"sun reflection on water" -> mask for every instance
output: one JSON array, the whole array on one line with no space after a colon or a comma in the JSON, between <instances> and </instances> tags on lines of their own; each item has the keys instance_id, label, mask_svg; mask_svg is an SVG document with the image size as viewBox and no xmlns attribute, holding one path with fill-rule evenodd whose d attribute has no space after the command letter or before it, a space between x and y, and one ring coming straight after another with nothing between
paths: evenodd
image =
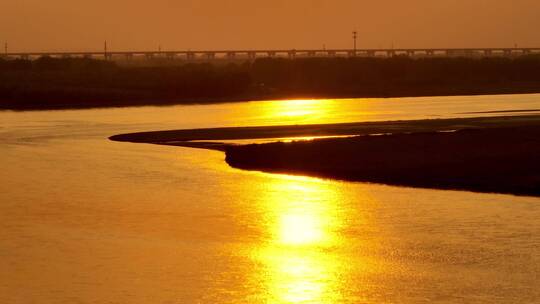
<instances>
[{"instance_id":1,"label":"sun reflection on water","mask_svg":"<svg viewBox=\"0 0 540 304\"><path fill-rule=\"evenodd\" d=\"M312 114L324 114L324 107L321 106L320 100L286 100L282 101L281 108L281 112L276 114L280 114L284 116L306 116Z\"/></svg>"},{"instance_id":2,"label":"sun reflection on water","mask_svg":"<svg viewBox=\"0 0 540 304\"><path fill-rule=\"evenodd\" d=\"M376 107L376 101L368 99L289 99L264 102L254 103L249 107L238 109L237 107L232 113L227 113L227 117L237 117L240 112L245 119L235 119L231 121L233 126L252 126L275 125L290 125L323 124L367 121L373 121L379 115L386 115L391 114L386 108L382 109Z\"/></svg>"},{"instance_id":3,"label":"sun reflection on water","mask_svg":"<svg viewBox=\"0 0 540 304\"><path fill-rule=\"evenodd\" d=\"M269 104L265 104L261 112L264 113L262 119L270 119L274 120L278 119L283 124L315 123L316 122L321 123L325 122L331 115L329 114L333 111L335 104L330 100L317 100L313 99L297 100L283 100Z\"/></svg>"},{"instance_id":4,"label":"sun reflection on water","mask_svg":"<svg viewBox=\"0 0 540 304\"><path fill-rule=\"evenodd\" d=\"M280 218L280 235L279 239L283 244L294 245L305 245L321 243L324 237L324 231L318 222L318 218L311 215L299 214L287 214Z\"/></svg>"},{"instance_id":5,"label":"sun reflection on water","mask_svg":"<svg viewBox=\"0 0 540 304\"><path fill-rule=\"evenodd\" d=\"M292 176L279 176L268 185L270 196L261 199L268 215L267 220L269 239L265 244L255 250L256 257L264 266L266 271L260 275L266 286L267 298L273 303L337 303L339 294L339 283L338 279L341 266L338 258L331 250L339 243L338 230L342 224L338 215L339 205L339 200L334 190L322 180Z\"/></svg>"}]
</instances>

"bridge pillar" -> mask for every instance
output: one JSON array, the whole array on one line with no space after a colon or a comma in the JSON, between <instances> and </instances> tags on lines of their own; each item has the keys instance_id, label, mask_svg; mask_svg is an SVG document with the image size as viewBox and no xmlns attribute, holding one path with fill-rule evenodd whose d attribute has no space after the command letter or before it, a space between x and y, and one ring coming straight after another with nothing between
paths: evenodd
<instances>
[{"instance_id":1,"label":"bridge pillar","mask_svg":"<svg viewBox=\"0 0 540 304\"><path fill-rule=\"evenodd\" d=\"M407 56L412 57L414 57L415 53L415 51L413 50L409 50L406 52Z\"/></svg>"},{"instance_id":2,"label":"bridge pillar","mask_svg":"<svg viewBox=\"0 0 540 304\"><path fill-rule=\"evenodd\" d=\"M169 60L174 60L177 54L176 53L172 53L168 52L169 53L165 53L166 58Z\"/></svg>"},{"instance_id":3,"label":"bridge pillar","mask_svg":"<svg viewBox=\"0 0 540 304\"><path fill-rule=\"evenodd\" d=\"M206 58L207 60L211 60L215 59L215 53L212 52L204 54L206 55Z\"/></svg>"},{"instance_id":4,"label":"bridge pillar","mask_svg":"<svg viewBox=\"0 0 540 304\"><path fill-rule=\"evenodd\" d=\"M267 51L267 56L271 58L275 57L276 56L276 52L272 51L268 52Z\"/></svg>"},{"instance_id":5,"label":"bridge pillar","mask_svg":"<svg viewBox=\"0 0 540 304\"><path fill-rule=\"evenodd\" d=\"M385 53L387 53L387 57L394 57L395 55L395 51L393 50L389 50Z\"/></svg>"},{"instance_id":6,"label":"bridge pillar","mask_svg":"<svg viewBox=\"0 0 540 304\"><path fill-rule=\"evenodd\" d=\"M195 53L191 52L187 52L186 54L186 58L189 62L190 61L195 59Z\"/></svg>"},{"instance_id":7,"label":"bridge pillar","mask_svg":"<svg viewBox=\"0 0 540 304\"><path fill-rule=\"evenodd\" d=\"M255 52L249 51L251 52L247 52L247 56L249 60L253 60L256 59L256 52Z\"/></svg>"},{"instance_id":8,"label":"bridge pillar","mask_svg":"<svg viewBox=\"0 0 540 304\"><path fill-rule=\"evenodd\" d=\"M336 52L334 51L327 51L327 55L330 57L335 57L336 56Z\"/></svg>"},{"instance_id":9,"label":"bridge pillar","mask_svg":"<svg viewBox=\"0 0 540 304\"><path fill-rule=\"evenodd\" d=\"M484 56L488 57L492 56L492 50L489 50L487 49L483 51L484 55Z\"/></svg>"},{"instance_id":10,"label":"bridge pillar","mask_svg":"<svg viewBox=\"0 0 540 304\"><path fill-rule=\"evenodd\" d=\"M145 54L146 59L150 60L154 58L154 53L149 53Z\"/></svg>"},{"instance_id":11,"label":"bridge pillar","mask_svg":"<svg viewBox=\"0 0 540 304\"><path fill-rule=\"evenodd\" d=\"M429 57L434 56L435 52L432 50L426 50L425 52L427 57L428 55Z\"/></svg>"},{"instance_id":12,"label":"bridge pillar","mask_svg":"<svg viewBox=\"0 0 540 304\"><path fill-rule=\"evenodd\" d=\"M289 59L294 59L296 56L296 51L294 50L292 50L288 52L288 55Z\"/></svg>"},{"instance_id":13,"label":"bridge pillar","mask_svg":"<svg viewBox=\"0 0 540 304\"><path fill-rule=\"evenodd\" d=\"M315 57L316 56L316 52L314 51L308 51L307 54L308 57Z\"/></svg>"},{"instance_id":14,"label":"bridge pillar","mask_svg":"<svg viewBox=\"0 0 540 304\"><path fill-rule=\"evenodd\" d=\"M229 60L231 60L235 59L236 55L236 52L228 52L227 55L226 55Z\"/></svg>"}]
</instances>

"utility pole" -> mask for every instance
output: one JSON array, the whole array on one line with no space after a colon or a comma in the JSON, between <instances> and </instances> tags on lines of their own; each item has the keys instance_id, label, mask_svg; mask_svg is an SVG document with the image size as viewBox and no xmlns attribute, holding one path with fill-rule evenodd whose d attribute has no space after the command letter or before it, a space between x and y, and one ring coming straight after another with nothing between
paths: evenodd
<instances>
[{"instance_id":1,"label":"utility pole","mask_svg":"<svg viewBox=\"0 0 540 304\"><path fill-rule=\"evenodd\" d=\"M7 58L8 52L8 42L5 42L4 49L4 53L6 58Z\"/></svg>"},{"instance_id":2,"label":"utility pole","mask_svg":"<svg viewBox=\"0 0 540 304\"><path fill-rule=\"evenodd\" d=\"M357 31L353 31L353 36L354 52L354 57L356 57L357 53Z\"/></svg>"},{"instance_id":3,"label":"utility pole","mask_svg":"<svg viewBox=\"0 0 540 304\"><path fill-rule=\"evenodd\" d=\"M104 55L106 61L108 58L107 42L105 39L104 44Z\"/></svg>"}]
</instances>

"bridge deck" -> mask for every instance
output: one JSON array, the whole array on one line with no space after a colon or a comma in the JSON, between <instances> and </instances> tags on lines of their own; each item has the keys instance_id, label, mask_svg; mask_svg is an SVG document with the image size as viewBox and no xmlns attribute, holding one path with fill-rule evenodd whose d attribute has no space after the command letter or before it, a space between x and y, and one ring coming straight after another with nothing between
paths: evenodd
<instances>
[{"instance_id":1,"label":"bridge deck","mask_svg":"<svg viewBox=\"0 0 540 304\"><path fill-rule=\"evenodd\" d=\"M190 60L203 59L207 60L220 59L231 59L242 58L253 59L263 57L326 57L343 56L347 57L364 56L382 56L391 57L396 55L419 56L472 56L512 56L530 54L540 54L540 48L424 48L415 48L411 49L401 48L396 49L290 49L286 50L282 49L272 49L264 50L260 49L250 50L194 50L166 51L114 51L66 52L14 52L2 53L2 57L14 58L33 59L45 56L56 57L91 57L112 59L115 58L122 58L131 59L136 56L149 59L155 57L178 58L184 58Z\"/></svg>"}]
</instances>

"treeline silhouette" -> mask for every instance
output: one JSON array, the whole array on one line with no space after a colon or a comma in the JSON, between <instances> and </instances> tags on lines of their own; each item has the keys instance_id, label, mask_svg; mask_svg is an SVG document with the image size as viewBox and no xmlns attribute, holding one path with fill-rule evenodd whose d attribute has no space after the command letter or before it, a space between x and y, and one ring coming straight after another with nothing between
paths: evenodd
<instances>
[{"instance_id":1,"label":"treeline silhouette","mask_svg":"<svg viewBox=\"0 0 540 304\"><path fill-rule=\"evenodd\" d=\"M540 56L531 55L512 58L493 57L489 58L418 58L401 57L385 58L304 58L293 59L261 58L253 62L220 64L202 63L153 67L128 67L118 65L111 61L77 58L58 59L46 57L35 60L0 60L0 109L42 109L198 103L208 103L241 100L275 98L318 97L373 97L516 93L540 92Z\"/></svg>"},{"instance_id":2,"label":"treeline silhouette","mask_svg":"<svg viewBox=\"0 0 540 304\"><path fill-rule=\"evenodd\" d=\"M234 98L241 95L250 85L248 69L237 65L216 66L209 64L189 64L172 67L142 67L132 68L122 67L107 61L87 59L66 59L43 58L33 61L0 61L0 104L5 108L23 109L122 106L150 104L164 104L188 101L208 101L221 98Z\"/></svg>"},{"instance_id":3,"label":"treeline silhouette","mask_svg":"<svg viewBox=\"0 0 540 304\"><path fill-rule=\"evenodd\" d=\"M408 57L378 58L354 58L290 60L278 59L262 59L253 65L253 74L255 79L287 94L349 96L376 96L387 97L392 96L456 94L497 93L530 88L534 90L540 90L540 56L524 56L515 58L492 57L488 58L422 58L412 59Z\"/></svg>"}]
</instances>

